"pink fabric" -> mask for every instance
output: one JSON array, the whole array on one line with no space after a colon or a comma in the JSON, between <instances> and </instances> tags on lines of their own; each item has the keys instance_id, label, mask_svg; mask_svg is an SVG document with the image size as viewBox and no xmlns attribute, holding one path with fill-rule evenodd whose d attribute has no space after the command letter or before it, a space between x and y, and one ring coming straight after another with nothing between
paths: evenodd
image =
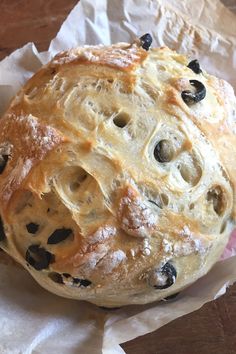
<instances>
[{"instance_id":1,"label":"pink fabric","mask_svg":"<svg viewBox=\"0 0 236 354\"><path fill-rule=\"evenodd\" d=\"M236 228L231 234L229 241L221 257L222 260L229 258L236 255Z\"/></svg>"}]
</instances>

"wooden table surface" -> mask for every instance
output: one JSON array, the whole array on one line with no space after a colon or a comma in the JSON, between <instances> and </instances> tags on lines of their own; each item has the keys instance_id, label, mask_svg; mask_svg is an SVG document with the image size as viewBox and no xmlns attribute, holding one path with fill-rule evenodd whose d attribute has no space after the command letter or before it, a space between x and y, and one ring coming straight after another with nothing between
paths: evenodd
<instances>
[{"instance_id":1,"label":"wooden table surface","mask_svg":"<svg viewBox=\"0 0 236 354\"><path fill-rule=\"evenodd\" d=\"M174 321L158 330L152 333L126 343L122 345L127 354L236 354L236 284L227 291L227 294L217 300L206 305L199 310ZM34 42L39 50L46 50L50 41L55 35L66 16L77 2L77 0L0 0L0 12L1 16L0 27L0 60L10 53L28 42ZM236 0L223 0L234 9L236 9ZM77 353L80 354L90 354L88 353Z\"/></svg>"}]
</instances>

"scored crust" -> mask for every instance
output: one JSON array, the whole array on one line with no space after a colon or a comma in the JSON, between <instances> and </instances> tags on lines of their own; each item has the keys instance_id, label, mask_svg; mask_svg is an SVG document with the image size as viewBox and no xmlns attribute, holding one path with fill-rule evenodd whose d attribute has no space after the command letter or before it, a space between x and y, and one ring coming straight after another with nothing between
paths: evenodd
<instances>
[{"instance_id":1,"label":"scored crust","mask_svg":"<svg viewBox=\"0 0 236 354\"><path fill-rule=\"evenodd\" d=\"M233 90L229 84L204 72L196 73L188 67L188 58L166 48L152 49L147 51L135 44L120 43L112 46L89 46L60 53L54 59L31 78L12 101L8 110L0 120L0 164L4 165L0 175L0 210L2 225L0 246L26 268L43 287L61 296L89 301L99 305L109 307L130 304L141 304L159 300L178 292L205 274L220 257L235 222L235 176L234 151L236 146L235 101ZM191 90L190 80L203 84L206 90L206 96L198 102L187 102L182 93Z\"/></svg>"}]
</instances>

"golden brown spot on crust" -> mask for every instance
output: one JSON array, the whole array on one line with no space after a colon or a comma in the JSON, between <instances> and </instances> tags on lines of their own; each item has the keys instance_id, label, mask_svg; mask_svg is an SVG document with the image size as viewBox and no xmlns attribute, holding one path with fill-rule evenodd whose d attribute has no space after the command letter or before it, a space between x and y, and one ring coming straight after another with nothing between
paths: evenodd
<instances>
[{"instance_id":1,"label":"golden brown spot on crust","mask_svg":"<svg viewBox=\"0 0 236 354\"><path fill-rule=\"evenodd\" d=\"M185 140L182 147L182 150L188 150L188 151L192 150L192 142L189 140Z\"/></svg>"},{"instance_id":2,"label":"golden brown spot on crust","mask_svg":"<svg viewBox=\"0 0 236 354\"><path fill-rule=\"evenodd\" d=\"M177 105L178 107L180 99L179 98L177 94L177 91L173 88L169 88L168 90L167 88L166 95L166 103L170 105Z\"/></svg>"},{"instance_id":3,"label":"golden brown spot on crust","mask_svg":"<svg viewBox=\"0 0 236 354\"><path fill-rule=\"evenodd\" d=\"M118 171L122 170L122 165L123 165L121 161L117 159L114 159L113 162L116 169Z\"/></svg>"},{"instance_id":4,"label":"golden brown spot on crust","mask_svg":"<svg viewBox=\"0 0 236 354\"><path fill-rule=\"evenodd\" d=\"M81 143L81 148L87 152L93 151L92 150L94 146L94 141L89 141L89 140L87 141L82 144Z\"/></svg>"}]
</instances>

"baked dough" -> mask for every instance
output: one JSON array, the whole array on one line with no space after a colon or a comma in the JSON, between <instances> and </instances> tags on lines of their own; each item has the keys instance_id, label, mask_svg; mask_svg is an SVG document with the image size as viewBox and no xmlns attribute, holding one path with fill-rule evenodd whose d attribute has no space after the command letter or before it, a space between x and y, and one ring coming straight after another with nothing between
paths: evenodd
<instances>
[{"instance_id":1,"label":"baked dough","mask_svg":"<svg viewBox=\"0 0 236 354\"><path fill-rule=\"evenodd\" d=\"M235 98L232 87L227 83L208 74L200 68L199 64L167 48L149 49L147 45L120 43L112 46L88 46L59 53L54 59L31 78L12 101L9 108L0 120L0 243L1 247L28 270L39 284L56 294L70 298L89 301L100 306L113 307L131 304L144 304L165 298L178 292L207 273L222 253L235 223L235 158L236 136Z\"/></svg>"}]
</instances>

